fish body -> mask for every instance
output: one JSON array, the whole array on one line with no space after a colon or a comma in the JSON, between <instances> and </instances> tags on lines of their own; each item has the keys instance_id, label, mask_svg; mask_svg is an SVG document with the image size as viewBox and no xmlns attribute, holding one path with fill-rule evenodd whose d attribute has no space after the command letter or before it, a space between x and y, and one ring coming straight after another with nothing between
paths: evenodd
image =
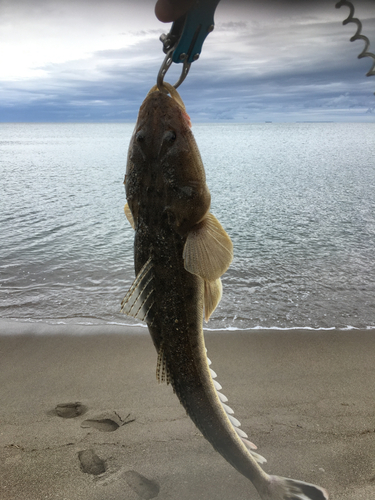
<instances>
[{"instance_id":1,"label":"fish body","mask_svg":"<svg viewBox=\"0 0 375 500\"><path fill-rule=\"evenodd\" d=\"M202 434L231 465L252 481L263 500L328 500L328 495L322 488L305 483L266 474L258 463L266 461L253 450L257 447L247 440L247 435L239 428L240 424L226 404L227 398L220 392L221 386L215 380L216 374L210 369L203 336L203 310L207 321L221 298L220 276L226 271L232 259L232 244L229 237L215 217L210 212L210 195L200 154L190 129L190 120L176 91L168 86L171 96L152 88L141 107L135 129L130 142L125 182L127 201L125 212L135 231L134 248L136 279L122 302L122 311L126 314L146 321L158 355L157 379L171 384L185 410Z\"/></svg>"}]
</instances>

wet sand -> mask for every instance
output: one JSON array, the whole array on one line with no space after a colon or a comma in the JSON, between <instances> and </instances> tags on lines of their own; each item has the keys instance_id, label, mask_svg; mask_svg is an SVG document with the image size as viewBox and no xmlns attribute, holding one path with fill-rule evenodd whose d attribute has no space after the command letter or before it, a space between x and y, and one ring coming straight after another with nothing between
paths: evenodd
<instances>
[{"instance_id":1,"label":"wet sand","mask_svg":"<svg viewBox=\"0 0 375 500\"><path fill-rule=\"evenodd\" d=\"M9 323L1 322L0 330L0 345L0 499L5 500L40 500L44 499L87 500L132 500L155 498L163 500L260 500L249 481L234 470L199 433L185 413L169 386L157 384L155 376L156 354L147 330L118 327L74 327ZM267 472L315 483L325 487L333 500L374 500L375 493L375 331L268 331L207 332L205 336L210 359L229 402L245 431L268 462L264 467Z\"/></svg>"}]
</instances>

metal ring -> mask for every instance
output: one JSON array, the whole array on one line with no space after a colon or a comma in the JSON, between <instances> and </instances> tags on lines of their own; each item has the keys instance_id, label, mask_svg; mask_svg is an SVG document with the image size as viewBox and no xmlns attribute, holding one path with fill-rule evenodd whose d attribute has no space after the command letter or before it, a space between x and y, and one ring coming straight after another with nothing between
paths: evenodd
<instances>
[{"instance_id":1,"label":"metal ring","mask_svg":"<svg viewBox=\"0 0 375 500\"><path fill-rule=\"evenodd\" d=\"M157 86L160 91L168 94L169 93L163 84L165 76L168 70L172 63L173 49L167 53L167 54L162 64L158 73L157 80ZM186 77L190 69L191 63L187 62L187 56L184 61L182 71L180 76L176 83L172 87L177 88L182 84Z\"/></svg>"}]
</instances>

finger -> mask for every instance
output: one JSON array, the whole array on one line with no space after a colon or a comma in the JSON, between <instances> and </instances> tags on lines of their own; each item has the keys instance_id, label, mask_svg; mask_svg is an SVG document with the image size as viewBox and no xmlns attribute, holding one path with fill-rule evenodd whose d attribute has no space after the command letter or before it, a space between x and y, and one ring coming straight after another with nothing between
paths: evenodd
<instances>
[{"instance_id":1,"label":"finger","mask_svg":"<svg viewBox=\"0 0 375 500\"><path fill-rule=\"evenodd\" d=\"M173 22L184 14L190 9L193 4L195 0L157 0L155 7L155 14L158 19L162 22Z\"/></svg>"}]
</instances>

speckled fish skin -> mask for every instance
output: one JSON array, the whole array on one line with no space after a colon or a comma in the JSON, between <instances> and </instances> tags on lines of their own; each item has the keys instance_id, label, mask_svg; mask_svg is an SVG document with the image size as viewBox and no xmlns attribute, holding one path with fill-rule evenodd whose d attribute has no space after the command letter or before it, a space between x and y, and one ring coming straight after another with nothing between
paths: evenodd
<instances>
[{"instance_id":1,"label":"speckled fish skin","mask_svg":"<svg viewBox=\"0 0 375 500\"><path fill-rule=\"evenodd\" d=\"M188 235L208 215L210 204L210 194L206 184L204 168L186 113L176 101L164 93L156 90L147 96L141 107L135 129L130 143L125 181L127 201L133 218L132 224L135 230L134 250L136 274L146 290L140 303L148 305L145 317L154 345L165 366L166 376L187 413L204 436L221 455L237 470L251 480L264 500L324 500L328 499L323 489L304 483L297 483L310 488L310 496L305 495L306 491L295 486L291 489L283 482L292 480L267 475L253 457L237 433L220 401L209 369L203 334L204 284L202 277L185 270L183 254ZM123 302L123 311L128 315L130 308L127 304L132 294L132 288ZM134 289L138 288L136 280Z\"/></svg>"}]
</instances>

